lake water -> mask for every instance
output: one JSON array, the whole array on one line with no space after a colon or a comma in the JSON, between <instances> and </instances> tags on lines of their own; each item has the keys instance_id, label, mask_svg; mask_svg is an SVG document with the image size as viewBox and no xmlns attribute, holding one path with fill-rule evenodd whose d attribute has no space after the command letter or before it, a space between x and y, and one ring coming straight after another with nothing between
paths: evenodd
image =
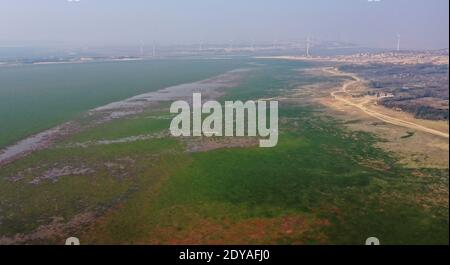
<instances>
[{"instance_id":1,"label":"lake water","mask_svg":"<svg viewBox=\"0 0 450 265\"><path fill-rule=\"evenodd\" d=\"M156 91L171 86L197 81L235 69L242 67L247 62L243 60L200 60L174 59L169 60L107 62L72 64L35 65L0 67L0 148L4 147L28 136L53 127L61 123L72 119L90 109L147 92Z\"/></svg>"}]
</instances>

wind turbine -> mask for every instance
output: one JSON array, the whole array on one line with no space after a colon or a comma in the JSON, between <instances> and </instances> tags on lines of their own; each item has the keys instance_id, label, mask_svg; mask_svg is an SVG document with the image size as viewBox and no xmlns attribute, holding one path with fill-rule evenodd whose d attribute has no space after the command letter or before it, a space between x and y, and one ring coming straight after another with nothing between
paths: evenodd
<instances>
[{"instance_id":1,"label":"wind turbine","mask_svg":"<svg viewBox=\"0 0 450 265\"><path fill-rule=\"evenodd\" d=\"M307 36L306 43L306 56L309 57L310 55L310 38L311 37Z\"/></svg>"},{"instance_id":2,"label":"wind turbine","mask_svg":"<svg viewBox=\"0 0 450 265\"><path fill-rule=\"evenodd\" d=\"M397 34L397 51L400 51L401 38L400 34Z\"/></svg>"},{"instance_id":3,"label":"wind turbine","mask_svg":"<svg viewBox=\"0 0 450 265\"><path fill-rule=\"evenodd\" d=\"M144 44L145 43L141 42L140 49L140 57L143 58L144 58Z\"/></svg>"}]
</instances>

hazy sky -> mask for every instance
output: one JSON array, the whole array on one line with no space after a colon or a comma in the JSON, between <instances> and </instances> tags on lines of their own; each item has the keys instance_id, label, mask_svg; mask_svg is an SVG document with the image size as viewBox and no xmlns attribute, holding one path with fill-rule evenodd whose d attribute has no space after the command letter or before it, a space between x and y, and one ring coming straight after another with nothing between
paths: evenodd
<instances>
[{"instance_id":1,"label":"hazy sky","mask_svg":"<svg viewBox=\"0 0 450 265\"><path fill-rule=\"evenodd\" d=\"M223 43L232 40L236 42L263 41L304 39L306 34L319 39L349 41L371 47L394 48L397 33L401 34L403 48L448 48L449 30L448 0L381 0L377 2L366 0L81 0L77 3L66 0L0 0L0 46L5 45L35 42L64 42L74 44L104 45L115 44L135 44L143 41L147 43L154 42L162 44L197 43L202 40L206 43Z\"/></svg>"}]
</instances>

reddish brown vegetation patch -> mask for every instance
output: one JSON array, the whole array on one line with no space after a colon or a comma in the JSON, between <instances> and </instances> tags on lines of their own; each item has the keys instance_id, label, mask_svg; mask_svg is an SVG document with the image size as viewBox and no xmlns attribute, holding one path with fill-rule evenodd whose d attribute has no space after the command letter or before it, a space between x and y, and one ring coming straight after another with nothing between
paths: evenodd
<instances>
[{"instance_id":1,"label":"reddish brown vegetation patch","mask_svg":"<svg viewBox=\"0 0 450 265\"><path fill-rule=\"evenodd\" d=\"M287 244L326 243L328 240L326 235L321 229L330 225L330 221L323 219L310 218L302 216L295 215L275 218L252 218L238 221L234 221L227 219L223 220L203 219L194 222L186 228L181 229L176 227L170 226L167 227L161 226L154 230L150 239L144 242L146 244L164 244L179 245L186 244L190 245L203 244L272 244L283 243Z\"/></svg>"}]
</instances>

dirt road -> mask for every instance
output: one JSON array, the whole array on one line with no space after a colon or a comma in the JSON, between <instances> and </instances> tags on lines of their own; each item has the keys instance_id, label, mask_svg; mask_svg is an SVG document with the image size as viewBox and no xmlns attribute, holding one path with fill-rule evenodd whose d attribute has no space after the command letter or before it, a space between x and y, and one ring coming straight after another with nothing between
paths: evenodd
<instances>
[{"instance_id":1,"label":"dirt road","mask_svg":"<svg viewBox=\"0 0 450 265\"><path fill-rule=\"evenodd\" d=\"M323 68L323 71L329 74L339 76L346 76L352 78L353 80L344 83L342 87L338 90L332 92L331 95L335 99L345 103L346 104L357 108L367 114L384 122L428 133L441 137L450 138L448 133L429 128L412 122L393 117L376 111L366 106L372 100L366 100L362 102L354 102L342 96L339 96L339 94L348 94L347 88L352 85L362 83L362 80L354 74L341 72L336 69L332 68Z\"/></svg>"}]
</instances>

